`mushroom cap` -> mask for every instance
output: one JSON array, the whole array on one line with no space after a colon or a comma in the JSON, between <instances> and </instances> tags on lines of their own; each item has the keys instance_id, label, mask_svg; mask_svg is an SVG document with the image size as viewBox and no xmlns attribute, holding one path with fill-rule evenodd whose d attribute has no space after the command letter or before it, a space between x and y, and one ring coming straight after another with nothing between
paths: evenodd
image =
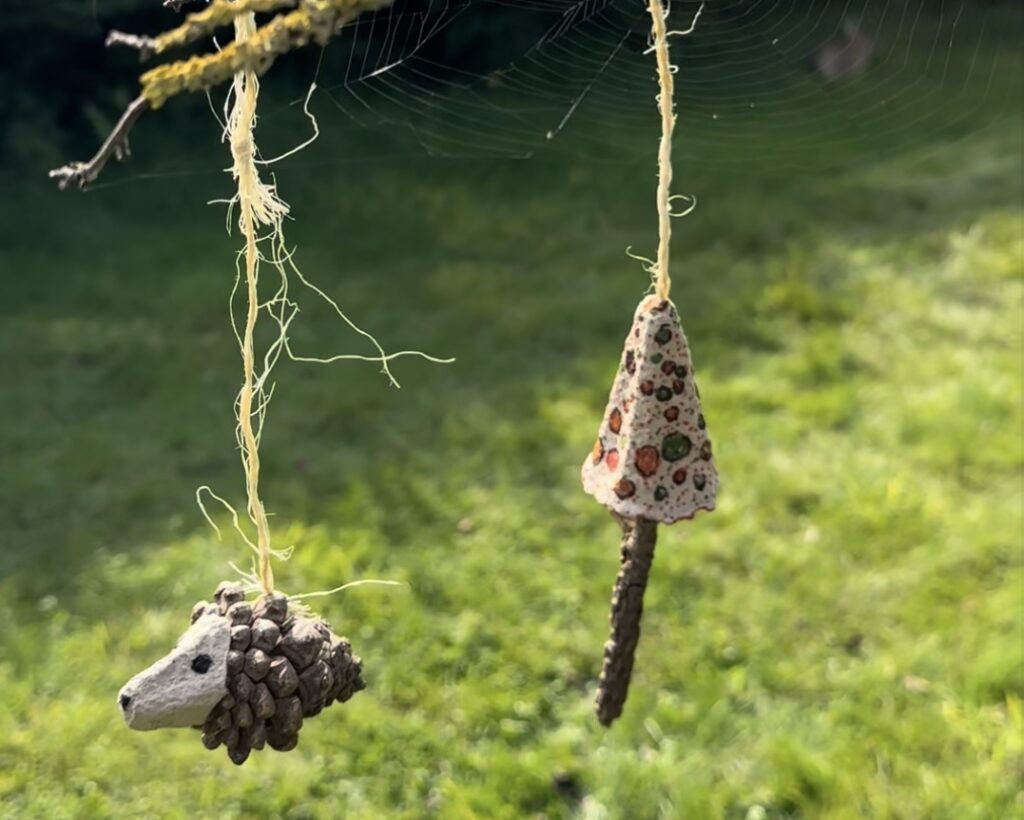
<instances>
[{"instance_id":1,"label":"mushroom cap","mask_svg":"<svg viewBox=\"0 0 1024 820\"><path fill-rule=\"evenodd\" d=\"M584 490L618 515L629 518L641 517L666 524L693 517L698 510L714 510L718 478L694 375L688 343L674 304L652 295L641 301L635 313L595 446L581 468Z\"/></svg>"}]
</instances>

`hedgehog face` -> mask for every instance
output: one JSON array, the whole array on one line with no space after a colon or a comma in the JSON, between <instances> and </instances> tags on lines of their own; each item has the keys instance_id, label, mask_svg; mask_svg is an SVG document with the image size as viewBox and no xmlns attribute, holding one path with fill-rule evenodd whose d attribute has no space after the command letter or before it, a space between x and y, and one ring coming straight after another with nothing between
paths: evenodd
<instances>
[{"instance_id":1,"label":"hedgehog face","mask_svg":"<svg viewBox=\"0 0 1024 820\"><path fill-rule=\"evenodd\" d=\"M130 680L119 692L118 702L127 725L137 730L195 726L203 723L216 704L227 694L227 659L231 638L230 623L219 614L212 612L203 615L183 634L172 652Z\"/></svg>"}]
</instances>

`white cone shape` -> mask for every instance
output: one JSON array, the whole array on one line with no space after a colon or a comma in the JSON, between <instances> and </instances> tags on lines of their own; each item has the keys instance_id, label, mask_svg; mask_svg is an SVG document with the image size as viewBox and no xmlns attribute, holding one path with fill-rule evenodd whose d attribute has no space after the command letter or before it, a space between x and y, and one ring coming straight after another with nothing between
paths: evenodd
<instances>
[{"instance_id":1,"label":"white cone shape","mask_svg":"<svg viewBox=\"0 0 1024 820\"><path fill-rule=\"evenodd\" d=\"M693 517L698 510L714 510L718 477L696 386L688 344L674 305L653 295L645 298L637 308L594 449L581 468L584 490L614 512L628 518L640 517L666 524Z\"/></svg>"}]
</instances>

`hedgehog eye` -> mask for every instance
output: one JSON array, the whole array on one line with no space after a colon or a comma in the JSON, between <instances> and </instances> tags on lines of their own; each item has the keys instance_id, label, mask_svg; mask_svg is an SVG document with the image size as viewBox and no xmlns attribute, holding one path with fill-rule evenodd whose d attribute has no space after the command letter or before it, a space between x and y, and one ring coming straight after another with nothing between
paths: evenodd
<instances>
[{"instance_id":1,"label":"hedgehog eye","mask_svg":"<svg viewBox=\"0 0 1024 820\"><path fill-rule=\"evenodd\" d=\"M211 667L213 662L211 657L206 654L198 654L193 660L191 664L191 669L198 674L205 674Z\"/></svg>"}]
</instances>

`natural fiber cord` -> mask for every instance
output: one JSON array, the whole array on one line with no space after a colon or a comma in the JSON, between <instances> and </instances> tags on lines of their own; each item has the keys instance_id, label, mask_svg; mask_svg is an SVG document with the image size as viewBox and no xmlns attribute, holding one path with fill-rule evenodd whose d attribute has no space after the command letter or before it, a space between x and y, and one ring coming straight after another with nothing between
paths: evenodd
<instances>
[{"instance_id":1,"label":"natural fiber cord","mask_svg":"<svg viewBox=\"0 0 1024 820\"><path fill-rule=\"evenodd\" d=\"M649 10L652 18L652 32L657 63L660 90L658 100L662 124L658 163L659 171L657 194L657 204L659 227L659 244L656 264L653 271L655 291L662 300L669 300L671 286L670 261L671 221L671 184L673 175L672 160L672 141L675 123L673 67L670 62L666 16L661 0L650 0Z\"/></svg>"},{"instance_id":2,"label":"natural fiber cord","mask_svg":"<svg viewBox=\"0 0 1024 820\"><path fill-rule=\"evenodd\" d=\"M228 135L233 161L233 175L237 182L237 200L239 208L239 226L245 240L244 259L247 299L246 321L242 335L242 352L244 377L237 404L238 434L246 480L247 512L257 531L258 577L263 591L269 595L273 591L274 582L271 562L270 535L266 512L259 495L259 479L260 465L257 436L253 424L257 409L254 413L255 377L254 333L259 312L257 226L279 226L288 209L271 188L261 181L256 165L256 150L253 136L258 95L258 79L252 70L236 73L234 80L234 104L228 123ZM251 12L234 18L236 44L246 42L256 31L255 15Z\"/></svg>"}]
</instances>

